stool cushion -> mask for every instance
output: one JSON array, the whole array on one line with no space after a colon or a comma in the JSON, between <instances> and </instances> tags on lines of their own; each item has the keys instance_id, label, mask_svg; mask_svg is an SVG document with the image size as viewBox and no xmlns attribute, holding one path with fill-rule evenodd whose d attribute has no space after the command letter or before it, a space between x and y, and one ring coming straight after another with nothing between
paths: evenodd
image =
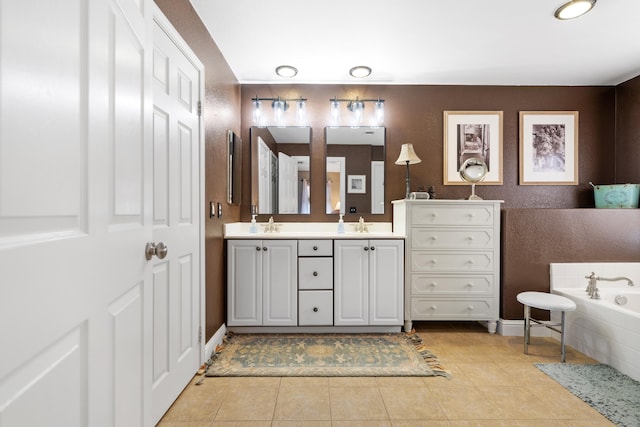
<instances>
[{"instance_id":1,"label":"stool cushion","mask_svg":"<svg viewBox=\"0 0 640 427\"><path fill-rule=\"evenodd\" d=\"M547 293L531 291L528 291L517 294L517 300L521 303L528 306L540 309L559 311L572 311L576 309L576 304L571 299L558 295Z\"/></svg>"}]
</instances>

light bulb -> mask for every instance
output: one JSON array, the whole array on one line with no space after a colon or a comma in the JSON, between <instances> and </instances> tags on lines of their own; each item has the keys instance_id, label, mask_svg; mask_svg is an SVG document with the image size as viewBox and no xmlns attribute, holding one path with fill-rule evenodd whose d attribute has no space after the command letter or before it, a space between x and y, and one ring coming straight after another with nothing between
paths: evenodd
<instances>
[{"instance_id":1,"label":"light bulb","mask_svg":"<svg viewBox=\"0 0 640 427\"><path fill-rule=\"evenodd\" d=\"M353 101L351 105L351 110L354 114L354 125L360 125L363 115L364 103L361 101Z\"/></svg>"},{"instance_id":2,"label":"light bulb","mask_svg":"<svg viewBox=\"0 0 640 427\"><path fill-rule=\"evenodd\" d=\"M384 123L384 101L380 100L378 100L375 105L375 111L376 123L380 125Z\"/></svg>"},{"instance_id":3,"label":"light bulb","mask_svg":"<svg viewBox=\"0 0 640 427\"><path fill-rule=\"evenodd\" d=\"M306 103L302 99L297 101L297 110L296 115L298 124L301 125L305 125L306 123Z\"/></svg>"},{"instance_id":4,"label":"light bulb","mask_svg":"<svg viewBox=\"0 0 640 427\"><path fill-rule=\"evenodd\" d=\"M272 106L274 113L274 120L276 124L280 125L283 119L284 113L287 108L287 104L286 101L283 101L279 99L274 101L273 100Z\"/></svg>"},{"instance_id":5,"label":"light bulb","mask_svg":"<svg viewBox=\"0 0 640 427\"><path fill-rule=\"evenodd\" d=\"M253 104L254 108L253 113L253 120L255 124L259 126L262 125L263 116L261 106L261 101L257 100L254 100Z\"/></svg>"},{"instance_id":6,"label":"light bulb","mask_svg":"<svg viewBox=\"0 0 640 427\"><path fill-rule=\"evenodd\" d=\"M331 100L331 119L333 124L336 125L338 124L340 115L339 106L339 102L336 100Z\"/></svg>"}]
</instances>

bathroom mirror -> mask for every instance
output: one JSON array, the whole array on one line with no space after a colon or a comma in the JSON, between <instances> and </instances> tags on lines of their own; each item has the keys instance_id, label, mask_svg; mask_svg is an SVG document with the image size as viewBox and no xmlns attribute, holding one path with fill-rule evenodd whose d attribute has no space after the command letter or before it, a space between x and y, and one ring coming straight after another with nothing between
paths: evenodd
<instances>
[{"instance_id":1,"label":"bathroom mirror","mask_svg":"<svg viewBox=\"0 0 640 427\"><path fill-rule=\"evenodd\" d=\"M267 127L254 127L250 128L251 156L251 174L252 202L256 214L310 214L310 151L311 131L310 127L285 126L287 127L269 126Z\"/></svg>"},{"instance_id":2,"label":"bathroom mirror","mask_svg":"<svg viewBox=\"0 0 640 427\"><path fill-rule=\"evenodd\" d=\"M483 200L475 194L475 184L483 180L486 176L488 172L488 168L484 160L478 157L471 157L464 161L459 170L460 175L463 180L471 183L472 193L468 198L468 200Z\"/></svg>"},{"instance_id":3,"label":"bathroom mirror","mask_svg":"<svg viewBox=\"0 0 640 427\"><path fill-rule=\"evenodd\" d=\"M227 136L228 171L227 176L227 203L237 205L241 203L241 182L242 178L241 167L242 162L241 158L242 150L242 141L239 136L232 131L228 129Z\"/></svg>"},{"instance_id":4,"label":"bathroom mirror","mask_svg":"<svg viewBox=\"0 0 640 427\"><path fill-rule=\"evenodd\" d=\"M385 135L386 129L382 127L368 127L325 127L326 147L326 201L325 212L329 214L345 213L368 214L384 214L385 148Z\"/></svg>"}]
</instances>

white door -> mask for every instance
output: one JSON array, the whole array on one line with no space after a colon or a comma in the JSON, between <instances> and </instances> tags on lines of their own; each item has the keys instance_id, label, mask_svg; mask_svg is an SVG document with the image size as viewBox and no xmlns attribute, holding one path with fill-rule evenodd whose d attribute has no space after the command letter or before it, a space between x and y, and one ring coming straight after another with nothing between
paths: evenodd
<instances>
[{"instance_id":1,"label":"white door","mask_svg":"<svg viewBox=\"0 0 640 427\"><path fill-rule=\"evenodd\" d=\"M271 171L271 158L272 152L261 137L258 137L258 171L259 175L258 186L259 195L258 206L258 214L269 214L273 213L272 196Z\"/></svg>"},{"instance_id":2,"label":"white door","mask_svg":"<svg viewBox=\"0 0 640 427\"><path fill-rule=\"evenodd\" d=\"M334 325L339 326L368 325L369 278L369 240L334 240Z\"/></svg>"},{"instance_id":3,"label":"white door","mask_svg":"<svg viewBox=\"0 0 640 427\"><path fill-rule=\"evenodd\" d=\"M38 2L3 0L0 4L0 272L0 425L5 426L151 426L151 376L148 367L151 361L149 267L144 255L144 244L151 238L150 203L150 82L147 77L151 61L151 2L147 0L110 0Z\"/></svg>"},{"instance_id":4,"label":"white door","mask_svg":"<svg viewBox=\"0 0 640 427\"><path fill-rule=\"evenodd\" d=\"M284 153L278 152L278 213L298 213L298 164L296 159Z\"/></svg>"},{"instance_id":5,"label":"white door","mask_svg":"<svg viewBox=\"0 0 640 427\"><path fill-rule=\"evenodd\" d=\"M153 87L153 242L166 245L167 253L165 258L152 257L153 343L152 411L154 423L158 421L197 371L202 359L200 340L201 293L201 226L201 138L199 104L203 90L203 66L159 10L155 8L154 16Z\"/></svg>"},{"instance_id":6,"label":"white door","mask_svg":"<svg viewBox=\"0 0 640 427\"><path fill-rule=\"evenodd\" d=\"M384 214L384 161L371 161L371 183L370 187L371 195L371 214Z\"/></svg>"}]
</instances>

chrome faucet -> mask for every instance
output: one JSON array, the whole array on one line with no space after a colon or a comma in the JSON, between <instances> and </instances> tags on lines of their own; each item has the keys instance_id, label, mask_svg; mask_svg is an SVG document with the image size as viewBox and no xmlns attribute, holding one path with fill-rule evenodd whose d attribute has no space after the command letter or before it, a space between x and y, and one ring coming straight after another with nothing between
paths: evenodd
<instances>
[{"instance_id":1,"label":"chrome faucet","mask_svg":"<svg viewBox=\"0 0 640 427\"><path fill-rule=\"evenodd\" d=\"M586 291L590 298L595 299L600 299L597 286L597 280L604 281L615 281L626 280L628 286L634 286L633 281L627 277L622 276L610 278L596 276L593 271L589 276L584 277L590 280L587 286Z\"/></svg>"},{"instance_id":2,"label":"chrome faucet","mask_svg":"<svg viewBox=\"0 0 640 427\"><path fill-rule=\"evenodd\" d=\"M368 227L366 223L364 221L363 217L360 217L358 223L356 230L359 233L367 233L368 231Z\"/></svg>"},{"instance_id":3,"label":"chrome faucet","mask_svg":"<svg viewBox=\"0 0 640 427\"><path fill-rule=\"evenodd\" d=\"M279 232L279 224L274 223L274 220L272 216L269 219L268 224L264 225L265 229L264 232L267 233L275 233Z\"/></svg>"},{"instance_id":4,"label":"chrome faucet","mask_svg":"<svg viewBox=\"0 0 640 427\"><path fill-rule=\"evenodd\" d=\"M589 281L586 290L587 293L591 299L600 299L599 292L598 294L597 282L598 278L593 271L589 276L585 276L585 278L589 279Z\"/></svg>"}]
</instances>

